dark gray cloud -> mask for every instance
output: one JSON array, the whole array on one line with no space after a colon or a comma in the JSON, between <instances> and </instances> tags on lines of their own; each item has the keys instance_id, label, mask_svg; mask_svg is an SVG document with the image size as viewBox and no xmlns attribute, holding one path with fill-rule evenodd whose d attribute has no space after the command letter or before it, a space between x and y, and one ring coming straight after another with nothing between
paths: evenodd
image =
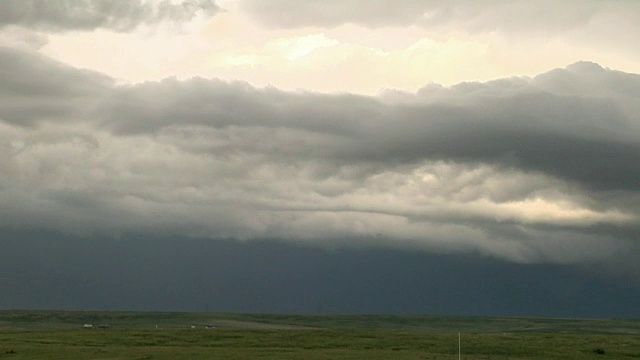
<instances>
[{"instance_id":1,"label":"dark gray cloud","mask_svg":"<svg viewBox=\"0 0 640 360\"><path fill-rule=\"evenodd\" d=\"M182 22L191 20L199 14L210 16L220 11L213 0L187 0L176 2L165 0L150 1L136 0L128 1L90 0L7 0L0 2L0 27L12 25L49 31L84 30L92 30L98 28L107 28L119 31L125 31L130 30L142 24L151 24L163 21L169 21Z\"/></svg>"},{"instance_id":2,"label":"dark gray cloud","mask_svg":"<svg viewBox=\"0 0 640 360\"><path fill-rule=\"evenodd\" d=\"M30 126L43 121L63 122L75 119L84 111L99 99L102 94L113 86L112 79L97 73L70 68L36 53L21 51L5 47L0 47L0 102L2 109L1 119L5 122L23 126Z\"/></svg>"},{"instance_id":3,"label":"dark gray cloud","mask_svg":"<svg viewBox=\"0 0 640 360\"><path fill-rule=\"evenodd\" d=\"M640 76L607 69L591 63L579 63L532 78L514 78L485 83L466 83L448 88L429 85L415 94L395 94L375 97L284 92L274 88L258 89L245 83L200 79L180 81L174 79L123 86L102 75L70 68L33 53L4 48L0 53L2 91L0 102L0 186L0 227L51 229L79 234L166 233L196 237L245 239L272 238L331 246L385 246L441 252L472 252L521 262L586 263L638 258L640 179L636 164L640 158Z\"/></svg>"},{"instance_id":4,"label":"dark gray cloud","mask_svg":"<svg viewBox=\"0 0 640 360\"><path fill-rule=\"evenodd\" d=\"M458 85L450 89L426 89L404 104L389 104L374 98L348 95L292 94L273 89L259 90L242 83L230 84L202 79L183 82L168 80L158 83L149 83L119 91L105 104L103 125L120 134L156 133L174 125L204 126L222 131L229 128L252 129L257 133L267 131L275 134L283 129L299 132L298 137L321 136L331 137L332 146L313 150L314 154L344 162L389 163L416 163L426 159L462 162L480 162L544 173L570 180L588 187L609 190L637 190L640 186L640 177L634 165L640 152L637 96L640 92L640 76L606 70L595 64L577 63L567 68L541 75L523 84L520 79L498 81L486 84L476 83ZM270 152L264 146L278 146L282 153L298 154L301 149L290 144L274 144L269 138L260 143L241 144L241 139L233 145L253 147L249 151ZM297 137L280 141L301 141Z\"/></svg>"}]
</instances>

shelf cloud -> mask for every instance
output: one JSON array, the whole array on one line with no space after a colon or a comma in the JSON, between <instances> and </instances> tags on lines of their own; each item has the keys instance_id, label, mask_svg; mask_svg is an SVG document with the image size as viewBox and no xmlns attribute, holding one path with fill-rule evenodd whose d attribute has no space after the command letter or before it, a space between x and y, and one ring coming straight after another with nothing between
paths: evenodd
<instances>
[{"instance_id":1,"label":"shelf cloud","mask_svg":"<svg viewBox=\"0 0 640 360\"><path fill-rule=\"evenodd\" d=\"M640 155L640 76L604 68L594 63L580 62L533 77L511 77L483 83L463 83L449 87L428 85L416 93L389 92L374 96L282 91L272 87L258 88L245 83L198 78L123 85L103 74L77 69L30 51L2 47L0 57L0 148L4 155L0 161L0 226L113 236L122 233L177 234L200 238L255 239L281 239L325 246L410 248L443 253L473 252L517 262L585 263L638 255L640 175L637 165Z\"/></svg>"}]
</instances>

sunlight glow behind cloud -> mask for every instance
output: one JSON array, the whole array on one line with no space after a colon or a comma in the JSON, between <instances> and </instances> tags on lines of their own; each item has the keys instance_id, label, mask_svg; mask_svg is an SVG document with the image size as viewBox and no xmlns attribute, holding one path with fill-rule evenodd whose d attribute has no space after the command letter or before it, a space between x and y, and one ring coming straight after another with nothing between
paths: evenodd
<instances>
[{"instance_id":1,"label":"sunlight glow behind cloud","mask_svg":"<svg viewBox=\"0 0 640 360\"><path fill-rule=\"evenodd\" d=\"M211 18L206 25L194 18L191 32L176 33L169 28L152 32L141 28L132 33L120 34L101 29L96 33L62 33L50 36L43 50L48 55L78 67L97 70L127 82L138 82L176 76L182 79L198 76L247 81L256 86L273 86L288 90L304 89L309 91L332 92L336 91L374 94L389 88L413 92L429 83L451 85L465 81L485 81L512 75L534 75L552 68L587 59L621 70L639 72L640 52L633 48L617 48L613 51L602 51L600 36L586 37L587 33L598 34L603 25L599 21L607 12L592 16L592 22L581 21L551 36L538 37L535 32L522 34L516 37L500 28L488 31L472 32L449 26L423 27L414 24L402 25L398 23L385 27L370 27L349 23L326 29L313 25L297 28L264 28L254 22L233 2L221 3L225 11ZM614 46L615 42L605 41L604 46ZM515 7L509 11L522 12Z\"/></svg>"}]
</instances>

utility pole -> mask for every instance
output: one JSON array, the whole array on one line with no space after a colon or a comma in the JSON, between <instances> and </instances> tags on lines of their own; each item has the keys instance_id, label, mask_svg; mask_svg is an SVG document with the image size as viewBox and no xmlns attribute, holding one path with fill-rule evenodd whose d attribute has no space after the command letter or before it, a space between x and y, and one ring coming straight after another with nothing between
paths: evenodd
<instances>
[{"instance_id":1,"label":"utility pole","mask_svg":"<svg viewBox=\"0 0 640 360\"><path fill-rule=\"evenodd\" d=\"M459 360L461 360L461 334L459 331L458 335L459 355Z\"/></svg>"}]
</instances>

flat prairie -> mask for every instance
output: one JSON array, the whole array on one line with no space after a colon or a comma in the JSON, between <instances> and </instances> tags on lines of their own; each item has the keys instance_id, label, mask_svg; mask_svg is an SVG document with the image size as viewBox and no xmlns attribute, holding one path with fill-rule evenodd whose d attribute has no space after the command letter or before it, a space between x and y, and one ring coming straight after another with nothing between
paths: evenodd
<instances>
[{"instance_id":1,"label":"flat prairie","mask_svg":"<svg viewBox=\"0 0 640 360\"><path fill-rule=\"evenodd\" d=\"M123 312L15 311L0 311L0 359L246 359L250 358L277 359L458 359L458 332L461 338L461 358L470 360L485 359L640 359L640 321L627 319L571 319L459 317L385 315L301 315Z\"/></svg>"}]
</instances>

